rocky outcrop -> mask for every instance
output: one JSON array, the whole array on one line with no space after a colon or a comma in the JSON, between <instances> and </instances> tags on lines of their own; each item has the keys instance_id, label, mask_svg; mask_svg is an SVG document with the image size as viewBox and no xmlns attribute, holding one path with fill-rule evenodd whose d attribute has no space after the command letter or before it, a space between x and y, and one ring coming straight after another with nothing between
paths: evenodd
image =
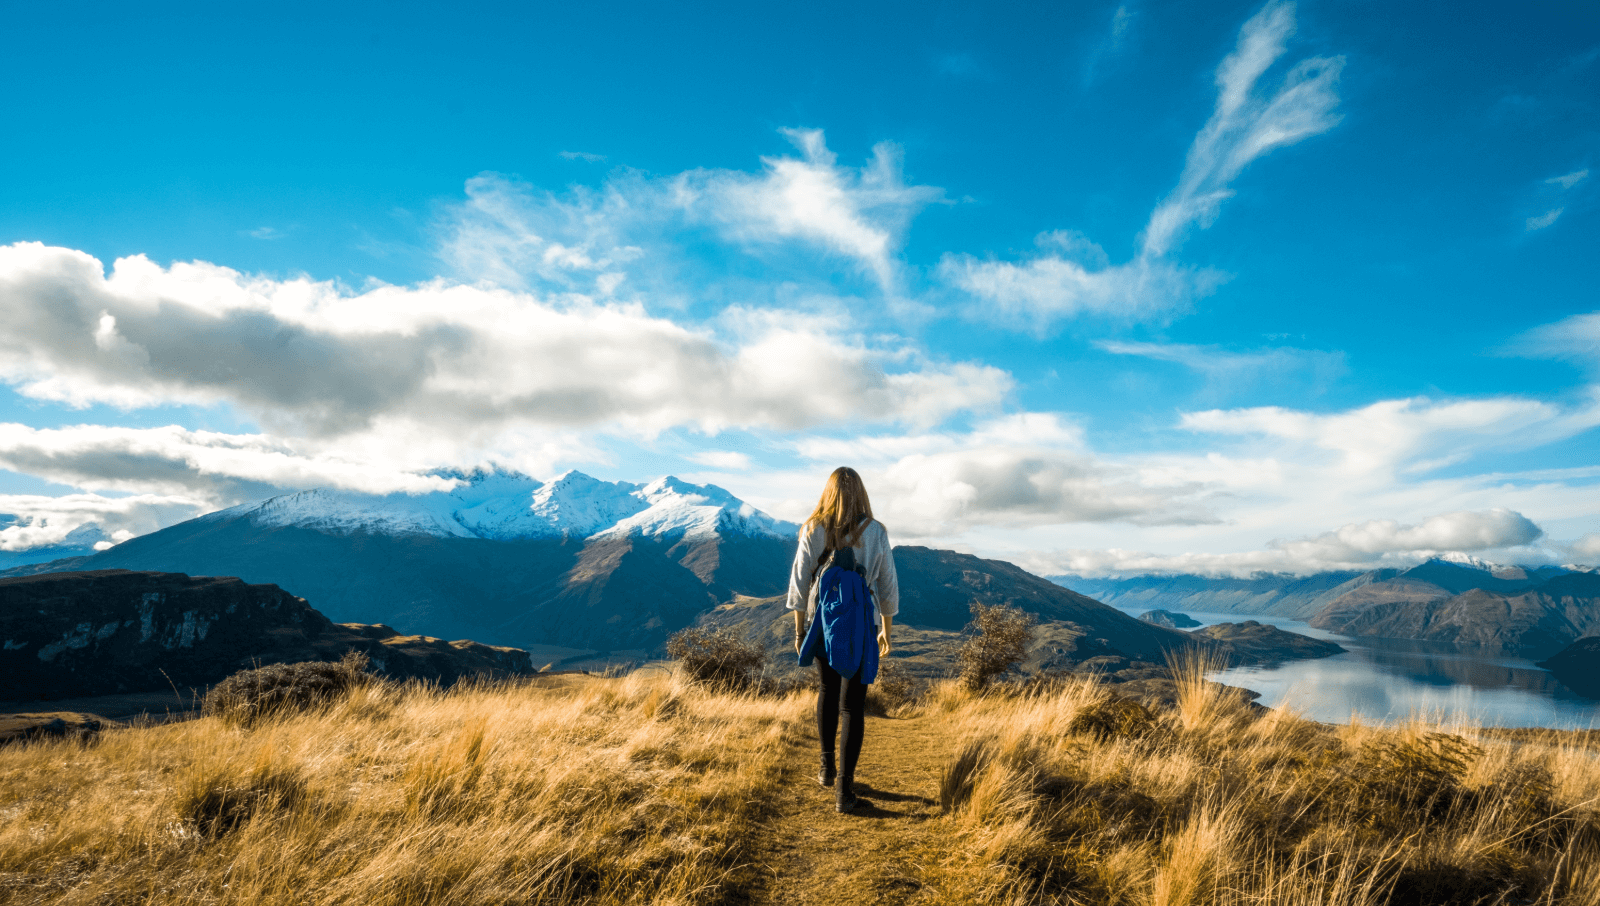
<instances>
[{"instance_id":1,"label":"rocky outcrop","mask_svg":"<svg viewBox=\"0 0 1600 906\"><path fill-rule=\"evenodd\" d=\"M1592 636L1577 640L1556 654L1539 663L1570 689L1585 697L1600 699L1600 636Z\"/></svg>"},{"instance_id":2,"label":"rocky outcrop","mask_svg":"<svg viewBox=\"0 0 1600 906\"><path fill-rule=\"evenodd\" d=\"M526 651L419 636L405 636L384 625L334 624L305 601L274 585L250 585L237 578L116 570L50 574L0 580L0 700L19 701L202 687L241 669L264 664L336 659L352 649L368 654L376 671L397 678L423 678L449 684L465 676L529 673L533 669Z\"/></svg>"},{"instance_id":3,"label":"rocky outcrop","mask_svg":"<svg viewBox=\"0 0 1600 906\"><path fill-rule=\"evenodd\" d=\"M1327 657L1346 651L1343 647L1331 641L1316 639L1252 620L1247 620L1240 623L1222 623L1195 630L1190 634L1226 644L1229 662L1236 664L1269 664L1292 660Z\"/></svg>"},{"instance_id":4,"label":"rocky outcrop","mask_svg":"<svg viewBox=\"0 0 1600 906\"><path fill-rule=\"evenodd\" d=\"M1191 629L1201 626L1200 622L1185 614L1164 610L1154 610L1142 614L1137 618L1141 621L1172 629Z\"/></svg>"}]
</instances>

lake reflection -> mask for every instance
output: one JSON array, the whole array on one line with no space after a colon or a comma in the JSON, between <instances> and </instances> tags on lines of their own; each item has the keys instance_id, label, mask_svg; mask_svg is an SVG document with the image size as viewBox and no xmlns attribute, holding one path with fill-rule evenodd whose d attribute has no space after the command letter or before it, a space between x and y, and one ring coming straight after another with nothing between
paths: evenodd
<instances>
[{"instance_id":1,"label":"lake reflection","mask_svg":"<svg viewBox=\"0 0 1600 906\"><path fill-rule=\"evenodd\" d=\"M1260 703L1272 707L1285 705L1316 721L1346 723L1354 716L1366 721L1400 721L1417 714L1495 726L1531 726L1586 729L1600 727L1600 703L1578 696L1530 660L1502 655L1483 655L1448 644L1346 637L1313 628L1302 622L1275 617L1204 613L1188 614L1205 625L1253 619L1306 635L1335 641L1349 650L1333 657L1289 662L1280 666L1231 668L1211 675L1214 680L1261 693ZM1125 609L1134 617L1145 610Z\"/></svg>"}]
</instances>

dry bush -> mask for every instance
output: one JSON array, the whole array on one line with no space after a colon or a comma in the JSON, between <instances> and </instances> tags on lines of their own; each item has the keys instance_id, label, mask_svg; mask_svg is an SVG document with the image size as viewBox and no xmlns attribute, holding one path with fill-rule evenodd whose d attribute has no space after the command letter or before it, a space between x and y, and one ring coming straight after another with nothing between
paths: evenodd
<instances>
[{"instance_id":1,"label":"dry bush","mask_svg":"<svg viewBox=\"0 0 1600 906\"><path fill-rule=\"evenodd\" d=\"M368 671L371 662L366 655L351 650L338 662L315 661L290 664L276 664L235 673L213 687L204 698L202 708L204 714L218 717L230 725L248 726L273 715L320 706L354 689L362 687L378 679Z\"/></svg>"},{"instance_id":2,"label":"dry bush","mask_svg":"<svg viewBox=\"0 0 1600 906\"><path fill-rule=\"evenodd\" d=\"M974 602L972 606L973 619L966 628L969 638L959 650L960 679L969 691L982 691L996 678L1022 661L1033 638L1033 616L1023 611L1004 605L990 605Z\"/></svg>"},{"instance_id":3,"label":"dry bush","mask_svg":"<svg viewBox=\"0 0 1600 906\"><path fill-rule=\"evenodd\" d=\"M361 904L692 904L742 901L763 881L750 849L810 712L803 701L719 693L659 670L618 679L543 677L501 686L389 686L381 697L363 688L330 706L290 712L247 726L225 724L218 716L165 725L108 731L94 748L58 741L0 750L0 902L52 903Z\"/></svg>"},{"instance_id":4,"label":"dry bush","mask_svg":"<svg viewBox=\"0 0 1600 906\"><path fill-rule=\"evenodd\" d=\"M692 680L715 687L739 690L752 688L758 683L766 655L761 645L747 640L731 629L713 630L691 627L679 631L669 638L666 647L668 655L679 662Z\"/></svg>"},{"instance_id":5,"label":"dry bush","mask_svg":"<svg viewBox=\"0 0 1600 906\"><path fill-rule=\"evenodd\" d=\"M1069 732L1088 734L1101 741L1123 738L1137 739L1150 735L1158 730L1159 725L1156 715L1140 702L1124 698L1108 698L1100 702L1092 704L1080 710L1068 725Z\"/></svg>"},{"instance_id":6,"label":"dry bush","mask_svg":"<svg viewBox=\"0 0 1600 906\"><path fill-rule=\"evenodd\" d=\"M927 685L926 681L920 680L899 664L892 661L885 661L880 664L875 682L869 687L867 704L869 712L885 716L892 715L914 706Z\"/></svg>"}]
</instances>

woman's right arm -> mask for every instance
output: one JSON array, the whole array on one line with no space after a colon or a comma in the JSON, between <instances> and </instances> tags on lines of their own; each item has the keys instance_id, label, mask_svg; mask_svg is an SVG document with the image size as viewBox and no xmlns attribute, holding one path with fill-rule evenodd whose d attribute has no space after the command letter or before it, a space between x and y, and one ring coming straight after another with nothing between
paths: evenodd
<instances>
[{"instance_id":1,"label":"woman's right arm","mask_svg":"<svg viewBox=\"0 0 1600 906\"><path fill-rule=\"evenodd\" d=\"M821 553L818 545L814 544L814 536L821 533L813 531L811 525L803 525L800 530L795 558L791 570L786 604L786 608L804 616L816 565Z\"/></svg>"}]
</instances>

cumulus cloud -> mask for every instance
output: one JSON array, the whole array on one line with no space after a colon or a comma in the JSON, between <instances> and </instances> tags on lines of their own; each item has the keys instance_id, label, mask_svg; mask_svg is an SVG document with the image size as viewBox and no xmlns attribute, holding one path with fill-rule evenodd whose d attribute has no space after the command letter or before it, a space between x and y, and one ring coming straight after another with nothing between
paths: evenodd
<instances>
[{"instance_id":1,"label":"cumulus cloud","mask_svg":"<svg viewBox=\"0 0 1600 906\"><path fill-rule=\"evenodd\" d=\"M1349 524L1313 537L1270 541L1264 549L1251 551L1162 554L1113 548L1097 550L1073 549L1048 552L1032 552L1022 557L1035 571L1090 576L1154 574L1192 574L1214 576L1248 576L1257 572L1305 574L1331 570L1363 570L1387 566L1409 566L1439 556L1459 558L1474 553L1526 547L1544 536L1542 529L1522 514L1499 508L1483 511L1450 513L1433 516L1416 525L1405 525L1393 520L1375 520Z\"/></svg>"},{"instance_id":2,"label":"cumulus cloud","mask_svg":"<svg viewBox=\"0 0 1600 906\"><path fill-rule=\"evenodd\" d=\"M1590 533L1581 537L1570 546L1570 553L1584 563L1593 564L1600 563L1600 533Z\"/></svg>"},{"instance_id":3,"label":"cumulus cloud","mask_svg":"<svg viewBox=\"0 0 1600 906\"><path fill-rule=\"evenodd\" d=\"M326 453L307 452L290 443L260 435L241 435L189 430L176 426L145 429L90 425L56 429L37 429L18 424L0 424L0 467L88 490L143 494L185 500L215 508L264 497L284 488L332 486L376 494L447 491L457 484L453 480L386 468L368 458L349 459Z\"/></svg>"},{"instance_id":4,"label":"cumulus cloud","mask_svg":"<svg viewBox=\"0 0 1600 906\"><path fill-rule=\"evenodd\" d=\"M1216 71L1218 98L1212 116L1194 140L1175 191L1154 210L1142 238L1145 255L1162 256L1176 246L1190 226L1208 227L1214 222L1223 201L1232 196L1231 182L1252 162L1271 151L1326 131L1338 123L1336 86L1345 59L1341 56L1308 58L1293 65L1275 91L1259 92L1257 83L1285 52L1287 41L1295 31L1294 3L1272 0L1242 26L1237 46Z\"/></svg>"},{"instance_id":5,"label":"cumulus cloud","mask_svg":"<svg viewBox=\"0 0 1600 906\"><path fill-rule=\"evenodd\" d=\"M988 365L916 362L913 369L886 374L882 365L905 359L899 348L875 351L836 322L733 319L729 324L758 326L757 333L726 338L649 315L637 304L604 304L583 296L550 298L492 288L433 283L409 288L378 286L354 294L333 283L267 280L201 262L162 268L142 257L119 259L108 278L99 261L81 252L23 242L0 249L0 377L28 396L78 405L100 402L128 408L172 403L236 405L280 434L326 437L398 426L486 434L516 426L606 428L651 432L681 425L711 432L732 427L798 428L836 420L932 422L961 409L992 407L1010 390L1010 376Z\"/></svg>"},{"instance_id":6,"label":"cumulus cloud","mask_svg":"<svg viewBox=\"0 0 1600 906\"><path fill-rule=\"evenodd\" d=\"M897 537L942 537L977 526L1016 526L1119 522L1141 525L1194 524L1213 520L1200 498L1203 488L1193 483L1172 483L1160 474L1105 462L1086 448L1081 429L1052 413L1023 413L984 422L968 432L861 438L846 440L810 439L799 444L799 453L812 461L868 463L862 469L886 517L896 526Z\"/></svg>"},{"instance_id":7,"label":"cumulus cloud","mask_svg":"<svg viewBox=\"0 0 1600 906\"><path fill-rule=\"evenodd\" d=\"M1234 190L1229 187L1248 165L1273 150L1330 130L1338 121L1336 88L1344 57L1310 57L1291 66L1277 87L1263 91L1257 84L1285 52L1294 27L1294 3L1272 0L1242 26L1236 48L1216 70L1218 97L1211 117L1196 136L1175 189L1151 213L1136 256L1126 263L1111 265L1099 247L1075 234L1060 231L1038 236L1041 253L1018 262L951 254L942 259L937 273L947 283L985 303L970 310L971 317L999 316L1042 332L1061 320L1086 316L1161 322L1177 315L1214 291L1228 276L1214 270L1182 266L1166 259L1192 227L1209 228ZM1117 21L1124 24L1124 7L1119 7Z\"/></svg>"},{"instance_id":8,"label":"cumulus cloud","mask_svg":"<svg viewBox=\"0 0 1600 906\"><path fill-rule=\"evenodd\" d=\"M1434 516L1417 525L1403 525L1393 520L1377 520L1348 525L1313 538L1274 542L1269 546L1283 551L1298 563L1363 563L1392 554L1428 555L1445 552L1470 553L1499 548L1529 545L1543 535L1543 530L1521 514L1507 509L1493 509L1479 512L1457 512Z\"/></svg>"}]
</instances>

